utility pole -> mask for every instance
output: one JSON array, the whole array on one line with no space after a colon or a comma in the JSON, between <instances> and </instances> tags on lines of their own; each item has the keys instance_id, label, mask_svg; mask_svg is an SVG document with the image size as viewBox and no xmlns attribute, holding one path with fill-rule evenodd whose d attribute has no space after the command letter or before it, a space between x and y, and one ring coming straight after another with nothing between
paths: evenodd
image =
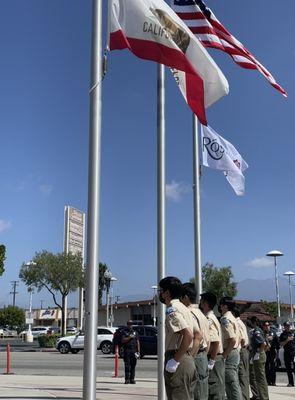
<instances>
[{"instance_id":1,"label":"utility pole","mask_svg":"<svg viewBox=\"0 0 295 400\"><path fill-rule=\"evenodd\" d=\"M18 284L19 286L19 281L11 281L12 287L12 291L9 293L13 295L13 307L15 307L15 304L16 294L18 294L17 289Z\"/></svg>"}]
</instances>

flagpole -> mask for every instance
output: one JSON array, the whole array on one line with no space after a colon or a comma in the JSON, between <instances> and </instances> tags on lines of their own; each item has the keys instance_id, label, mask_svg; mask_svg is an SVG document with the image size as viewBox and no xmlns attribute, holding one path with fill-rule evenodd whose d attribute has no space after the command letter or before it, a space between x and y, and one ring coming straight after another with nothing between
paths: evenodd
<instances>
[{"instance_id":1,"label":"flagpole","mask_svg":"<svg viewBox=\"0 0 295 400\"><path fill-rule=\"evenodd\" d=\"M158 282L165 277L166 248L165 225L165 141L165 69L164 65L158 64L157 67L157 278ZM158 400L165 400L164 369L164 342L165 336L164 325L165 313L164 306L158 299L157 304L157 320L158 332L157 336L158 354Z\"/></svg>"},{"instance_id":2,"label":"flagpole","mask_svg":"<svg viewBox=\"0 0 295 400\"><path fill-rule=\"evenodd\" d=\"M101 97L102 63L101 41L102 35L102 0L93 0L91 66L90 112L89 151L88 194L87 237L86 262L86 284L85 319L85 343L83 369L83 400L96 400L96 371L97 337L98 301L98 283L99 277L98 272L99 252L99 216L100 174L101 132Z\"/></svg>"},{"instance_id":3,"label":"flagpole","mask_svg":"<svg viewBox=\"0 0 295 400\"><path fill-rule=\"evenodd\" d=\"M194 243L195 265L195 282L197 294L197 301L199 301L202 290L202 276L201 253L201 234L200 207L200 168L199 151L198 128L198 120L194 113L192 114L193 120L193 189L194 197L193 195L194 211Z\"/></svg>"}]
</instances>

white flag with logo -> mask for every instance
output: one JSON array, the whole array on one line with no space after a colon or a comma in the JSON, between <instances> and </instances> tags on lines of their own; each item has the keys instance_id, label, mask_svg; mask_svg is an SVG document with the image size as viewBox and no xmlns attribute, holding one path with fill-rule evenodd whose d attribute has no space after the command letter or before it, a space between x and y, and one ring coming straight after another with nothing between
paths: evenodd
<instances>
[{"instance_id":1,"label":"white flag with logo","mask_svg":"<svg viewBox=\"0 0 295 400\"><path fill-rule=\"evenodd\" d=\"M244 195L245 189L245 178L243 173L248 167L248 165L233 145L218 134L209 126L202 126L201 132L202 142L202 160L203 165L214 169L222 170L225 174L226 178L238 196Z\"/></svg>"}]
</instances>

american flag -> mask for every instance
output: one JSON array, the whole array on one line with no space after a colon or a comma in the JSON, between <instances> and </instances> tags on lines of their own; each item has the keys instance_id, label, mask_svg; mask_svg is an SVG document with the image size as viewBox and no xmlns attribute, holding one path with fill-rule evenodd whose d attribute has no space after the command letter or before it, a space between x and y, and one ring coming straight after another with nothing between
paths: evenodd
<instances>
[{"instance_id":1,"label":"american flag","mask_svg":"<svg viewBox=\"0 0 295 400\"><path fill-rule=\"evenodd\" d=\"M286 91L277 83L271 73L245 48L243 44L236 39L219 21L210 9L206 5L202 0L172 0L172 7L179 17L184 21L205 47L218 49L225 52L230 55L235 62L241 67L246 69L257 70L268 80L271 85L286 97L287 95Z\"/></svg>"}]
</instances>

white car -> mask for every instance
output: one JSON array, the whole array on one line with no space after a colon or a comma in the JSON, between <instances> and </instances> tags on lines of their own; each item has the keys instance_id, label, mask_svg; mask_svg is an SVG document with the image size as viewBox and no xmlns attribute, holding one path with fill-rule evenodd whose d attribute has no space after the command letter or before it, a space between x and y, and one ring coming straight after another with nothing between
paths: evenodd
<instances>
[{"instance_id":1,"label":"white car","mask_svg":"<svg viewBox=\"0 0 295 400\"><path fill-rule=\"evenodd\" d=\"M36 326L31 328L31 332L33 336L34 339L38 338L38 336L42 335L46 335L49 332L50 328L49 326ZM22 331L19 335L21 338L25 338L23 337L28 334L28 330L24 330L26 331Z\"/></svg>"},{"instance_id":2,"label":"white car","mask_svg":"<svg viewBox=\"0 0 295 400\"><path fill-rule=\"evenodd\" d=\"M66 354L70 352L74 354L78 353L79 351L84 349L84 332L79 332L74 336L67 336L59 338L56 343L56 347L58 351L62 354ZM97 349L101 350L103 354L110 354L112 350L112 344L113 336L117 328L105 327L97 327Z\"/></svg>"},{"instance_id":3,"label":"white car","mask_svg":"<svg viewBox=\"0 0 295 400\"><path fill-rule=\"evenodd\" d=\"M67 327L66 332L67 333L71 334L75 334L79 332L78 331L76 327Z\"/></svg>"}]
</instances>

